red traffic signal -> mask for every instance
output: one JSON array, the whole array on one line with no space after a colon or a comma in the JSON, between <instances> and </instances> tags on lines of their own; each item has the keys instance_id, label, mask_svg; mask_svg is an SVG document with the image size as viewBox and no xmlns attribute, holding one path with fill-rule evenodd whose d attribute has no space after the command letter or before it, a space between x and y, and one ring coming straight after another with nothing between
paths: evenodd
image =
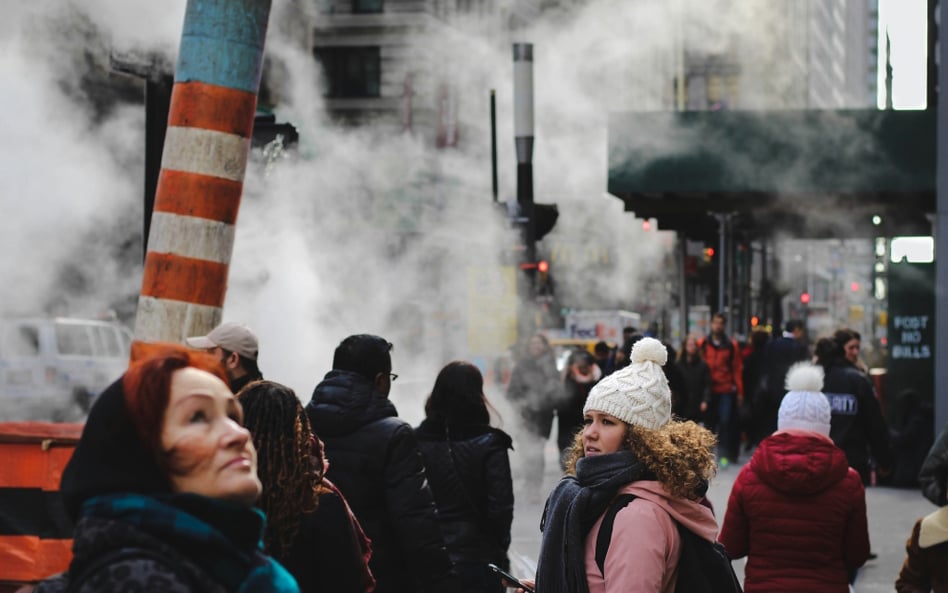
<instances>
[{"instance_id":1,"label":"red traffic signal","mask_svg":"<svg viewBox=\"0 0 948 593\"><path fill-rule=\"evenodd\" d=\"M800 295L800 302L805 305L810 303L810 297L809 293L804 291Z\"/></svg>"},{"instance_id":2,"label":"red traffic signal","mask_svg":"<svg viewBox=\"0 0 948 593\"><path fill-rule=\"evenodd\" d=\"M547 273L549 270L549 263L545 260L541 260L538 262L524 262L519 264L520 269L525 270L537 270L541 273Z\"/></svg>"}]
</instances>

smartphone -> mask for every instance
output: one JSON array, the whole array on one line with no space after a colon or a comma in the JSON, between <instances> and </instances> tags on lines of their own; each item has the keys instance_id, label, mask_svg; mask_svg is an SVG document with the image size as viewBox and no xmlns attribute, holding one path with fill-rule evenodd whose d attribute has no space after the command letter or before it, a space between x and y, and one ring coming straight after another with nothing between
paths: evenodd
<instances>
[{"instance_id":1,"label":"smartphone","mask_svg":"<svg viewBox=\"0 0 948 593\"><path fill-rule=\"evenodd\" d=\"M488 564L489 568L506 582L504 586L512 586L523 589L528 593L535 593L534 589L526 585L516 578L503 570L494 564Z\"/></svg>"}]
</instances>

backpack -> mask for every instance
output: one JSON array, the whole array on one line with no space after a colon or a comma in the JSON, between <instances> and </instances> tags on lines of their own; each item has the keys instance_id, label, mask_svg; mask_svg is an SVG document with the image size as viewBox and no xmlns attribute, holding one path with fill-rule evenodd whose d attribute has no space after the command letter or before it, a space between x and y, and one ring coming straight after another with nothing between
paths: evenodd
<instances>
[{"instance_id":1,"label":"backpack","mask_svg":"<svg viewBox=\"0 0 948 593\"><path fill-rule=\"evenodd\" d=\"M677 570L676 593L742 593L742 588L724 548L719 542L710 542L700 537L679 523L675 521L681 541L681 554ZM611 539L615 515L637 497L631 494L622 494L615 499L605 513L598 535L596 545L596 562L601 574L603 571L604 563Z\"/></svg>"}]
</instances>

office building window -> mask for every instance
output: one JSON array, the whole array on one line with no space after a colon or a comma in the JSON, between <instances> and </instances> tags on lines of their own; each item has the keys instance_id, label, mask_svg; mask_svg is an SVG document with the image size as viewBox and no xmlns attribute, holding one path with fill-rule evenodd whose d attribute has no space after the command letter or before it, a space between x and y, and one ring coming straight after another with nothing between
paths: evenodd
<instances>
[{"instance_id":1,"label":"office building window","mask_svg":"<svg viewBox=\"0 0 948 593\"><path fill-rule=\"evenodd\" d=\"M384 0L352 0L352 12L357 13L379 13L383 12Z\"/></svg>"},{"instance_id":2,"label":"office building window","mask_svg":"<svg viewBox=\"0 0 948 593\"><path fill-rule=\"evenodd\" d=\"M380 47L323 47L314 49L314 54L323 66L327 82L325 96L333 98L380 97Z\"/></svg>"}]
</instances>

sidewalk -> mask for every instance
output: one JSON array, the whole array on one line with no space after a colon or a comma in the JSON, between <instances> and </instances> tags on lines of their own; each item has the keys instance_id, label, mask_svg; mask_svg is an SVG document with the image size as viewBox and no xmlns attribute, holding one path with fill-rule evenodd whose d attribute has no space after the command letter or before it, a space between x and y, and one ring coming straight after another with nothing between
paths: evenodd
<instances>
[{"instance_id":1,"label":"sidewalk","mask_svg":"<svg viewBox=\"0 0 948 593\"><path fill-rule=\"evenodd\" d=\"M867 503L872 551L878 555L876 559L868 561L860 571L855 586L856 593L891 592L905 555L905 541L909 536L915 520L933 511L935 507L916 490L898 489L883 487L869 487L867 491ZM511 554L512 572L519 576L532 576L534 570L540 542L539 524L544 502L529 504L524 496L517 497L512 535ZM708 491L720 522L723 518L732 484L740 470L741 464L731 464L727 469L720 471ZM543 489L544 494L549 493L560 476L555 447L550 441L547 445ZM735 571L743 579L744 560L734 562ZM513 471L516 479L518 459L512 454Z\"/></svg>"}]
</instances>

